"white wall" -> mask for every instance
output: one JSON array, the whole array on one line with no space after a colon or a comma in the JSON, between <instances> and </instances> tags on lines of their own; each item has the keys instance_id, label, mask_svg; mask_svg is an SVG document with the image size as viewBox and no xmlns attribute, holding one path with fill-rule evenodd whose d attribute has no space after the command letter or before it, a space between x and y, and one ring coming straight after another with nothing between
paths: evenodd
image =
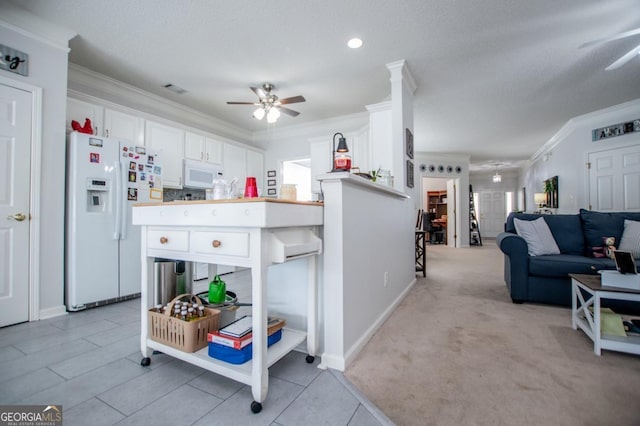
<instances>
[{"instance_id":1,"label":"white wall","mask_svg":"<svg viewBox=\"0 0 640 426\"><path fill-rule=\"evenodd\" d=\"M284 128L275 127L255 134L254 139L255 144L265 147L265 170L276 170L278 190L282 182L280 166L283 161L296 160L304 158L311 158L312 177L312 191L319 192L314 174L325 173L331 170L331 144L333 135L337 132L343 133L346 138L350 153L354 159L353 166L359 166L363 172L369 167L366 159L356 160L369 154L358 151L361 144L353 142L363 133L363 129L368 123L368 115L365 111L361 113ZM312 153L311 144L321 142L327 146L315 155Z\"/></svg>"},{"instance_id":2,"label":"white wall","mask_svg":"<svg viewBox=\"0 0 640 426\"><path fill-rule=\"evenodd\" d=\"M377 329L392 312L415 282L415 245L414 235L415 221L413 200L406 198L400 192L387 193L382 186L370 182L370 188L345 180L329 177L322 182L325 194L324 217L324 277L320 296L324 303L324 350L321 361L327 367L343 370L363 347ZM362 179L352 175L350 179Z\"/></svg>"},{"instance_id":3,"label":"white wall","mask_svg":"<svg viewBox=\"0 0 640 426\"><path fill-rule=\"evenodd\" d=\"M39 221L40 243L40 260L39 269L40 277L39 290L40 318L64 312L64 217L65 195L65 126L68 54L68 37L64 42L64 46L1 21L8 16L0 12L0 39L3 44L29 54L28 76L24 77L4 70L0 71L3 77L32 85L43 89L42 120L40 203L40 217L33 219Z\"/></svg>"},{"instance_id":4,"label":"white wall","mask_svg":"<svg viewBox=\"0 0 640 426\"><path fill-rule=\"evenodd\" d=\"M526 186L527 200L527 210L532 210L535 206L533 198L535 192L542 192L543 181L557 175L559 180L559 206L556 213L577 213L580 208L588 208L589 204L588 195L588 175L586 166L588 153L640 144L640 133L635 133L593 142L591 132L594 129L629 121L640 118L640 98L636 100L573 118L542 148L532 158L531 164L522 171L519 187Z\"/></svg>"}]
</instances>

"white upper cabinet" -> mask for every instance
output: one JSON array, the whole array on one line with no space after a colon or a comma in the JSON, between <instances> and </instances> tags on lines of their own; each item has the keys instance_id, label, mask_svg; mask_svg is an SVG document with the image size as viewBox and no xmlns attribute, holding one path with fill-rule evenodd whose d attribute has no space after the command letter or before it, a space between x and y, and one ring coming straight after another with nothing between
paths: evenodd
<instances>
[{"instance_id":1,"label":"white upper cabinet","mask_svg":"<svg viewBox=\"0 0 640 426\"><path fill-rule=\"evenodd\" d=\"M267 194L264 191L264 155L261 153L249 150L248 149L246 154L247 166L247 176L251 176L256 177L256 180L259 191L259 195L264 196Z\"/></svg>"},{"instance_id":2,"label":"white upper cabinet","mask_svg":"<svg viewBox=\"0 0 640 426\"><path fill-rule=\"evenodd\" d=\"M264 171L264 154L234 145L224 143L224 173L225 179L229 182L235 178L239 178L236 187L236 194L239 195L243 194L247 176L256 177L256 181L259 191L259 195L263 196L266 195L263 191Z\"/></svg>"},{"instance_id":3,"label":"white upper cabinet","mask_svg":"<svg viewBox=\"0 0 640 426\"><path fill-rule=\"evenodd\" d=\"M185 158L203 161L214 164L222 164L223 160L222 149L223 151L223 143L212 138L193 133L187 132L185 139Z\"/></svg>"},{"instance_id":4,"label":"white upper cabinet","mask_svg":"<svg viewBox=\"0 0 640 426\"><path fill-rule=\"evenodd\" d=\"M104 132L103 136L117 139L130 141L133 145L144 145L144 119L125 113L107 108L106 107L104 114Z\"/></svg>"},{"instance_id":5,"label":"white upper cabinet","mask_svg":"<svg viewBox=\"0 0 640 426\"><path fill-rule=\"evenodd\" d=\"M181 129L150 121L146 121L145 126L145 144L151 151L155 151L160 157L160 161L162 168L163 186L166 188L182 188L183 183L182 178L182 165L184 154L185 131Z\"/></svg>"},{"instance_id":6,"label":"white upper cabinet","mask_svg":"<svg viewBox=\"0 0 640 426\"><path fill-rule=\"evenodd\" d=\"M239 195L243 193L247 174L246 159L246 149L230 144L224 143L224 174L225 178L229 183L234 177L238 179L236 186L236 194Z\"/></svg>"},{"instance_id":7,"label":"white upper cabinet","mask_svg":"<svg viewBox=\"0 0 640 426\"><path fill-rule=\"evenodd\" d=\"M185 138L184 153L185 158L190 159L204 161L204 153L205 137L201 135L189 132L186 132Z\"/></svg>"},{"instance_id":8,"label":"white upper cabinet","mask_svg":"<svg viewBox=\"0 0 640 426\"><path fill-rule=\"evenodd\" d=\"M223 160L223 143L214 139L205 136L205 156L204 160L207 162L217 164L222 164Z\"/></svg>"},{"instance_id":9,"label":"white upper cabinet","mask_svg":"<svg viewBox=\"0 0 640 426\"><path fill-rule=\"evenodd\" d=\"M71 124L73 120L77 121L83 127L87 118L91 120L92 127L94 136L95 135L103 136L103 128L104 107L72 98L67 98L67 110L66 127L67 133L73 131Z\"/></svg>"}]
</instances>

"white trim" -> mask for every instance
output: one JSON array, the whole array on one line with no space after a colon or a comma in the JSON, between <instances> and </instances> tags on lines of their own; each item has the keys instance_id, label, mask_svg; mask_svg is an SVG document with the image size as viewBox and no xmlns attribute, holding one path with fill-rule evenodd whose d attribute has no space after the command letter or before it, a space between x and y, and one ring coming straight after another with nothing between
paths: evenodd
<instances>
[{"instance_id":1,"label":"white trim","mask_svg":"<svg viewBox=\"0 0 640 426\"><path fill-rule=\"evenodd\" d=\"M31 145L30 200L29 223L29 321L35 321L40 319L40 249L40 207L41 191L40 187L41 175L42 118L42 100L43 92L42 88L0 76L0 83L18 89L32 93Z\"/></svg>"},{"instance_id":2,"label":"white trim","mask_svg":"<svg viewBox=\"0 0 640 426\"><path fill-rule=\"evenodd\" d=\"M539 159L545 154L549 152L562 141L572 132L577 129L581 125L586 123L591 120L595 119L599 121L602 120L602 116L605 114L615 113L628 108L640 105L640 99L637 99L592 112L572 118L540 148L530 157L529 161L533 163Z\"/></svg>"},{"instance_id":3,"label":"white trim","mask_svg":"<svg viewBox=\"0 0 640 426\"><path fill-rule=\"evenodd\" d=\"M136 105L136 112L142 112L161 117L179 123L184 127L191 126L202 131L207 131L221 137L225 137L235 141L247 143L254 148L261 149L253 144L252 132L231 124L220 119L159 96L85 68L73 63L69 63L68 76L68 93L74 93L74 97L80 93L118 104L131 105Z\"/></svg>"},{"instance_id":4,"label":"white trim","mask_svg":"<svg viewBox=\"0 0 640 426\"><path fill-rule=\"evenodd\" d=\"M68 29L57 25L43 19L21 8L15 6L9 3L3 2L0 6L0 25L5 27L22 35L41 42L65 52L69 52L68 42L77 35L77 32Z\"/></svg>"},{"instance_id":5,"label":"white trim","mask_svg":"<svg viewBox=\"0 0 640 426\"><path fill-rule=\"evenodd\" d=\"M341 129L343 134L349 131L354 131L359 128L368 123L368 114L364 112L347 115L295 125L258 131L253 133L253 138L254 142L262 144L269 141L277 141L290 138L301 137L308 138L309 134L326 132L326 128Z\"/></svg>"},{"instance_id":6,"label":"white trim","mask_svg":"<svg viewBox=\"0 0 640 426\"><path fill-rule=\"evenodd\" d=\"M389 70L391 74L390 81L401 81L409 91L413 94L416 90L417 86L405 60L404 59L386 64L387 69ZM400 71L399 76L396 72Z\"/></svg>"},{"instance_id":7,"label":"white trim","mask_svg":"<svg viewBox=\"0 0 640 426\"><path fill-rule=\"evenodd\" d=\"M355 358L377 331L391 315L406 297L418 280L415 277L405 289L396 299L360 337L349 349L346 353L344 357L327 355L323 354L321 357L321 363L318 367L324 369L329 368L341 371L345 371L346 367L351 364Z\"/></svg>"},{"instance_id":8,"label":"white trim","mask_svg":"<svg viewBox=\"0 0 640 426\"><path fill-rule=\"evenodd\" d=\"M59 316L66 315L68 314L67 310L65 305L61 305L57 306L44 309L40 311L39 312L39 320L43 320Z\"/></svg>"}]
</instances>

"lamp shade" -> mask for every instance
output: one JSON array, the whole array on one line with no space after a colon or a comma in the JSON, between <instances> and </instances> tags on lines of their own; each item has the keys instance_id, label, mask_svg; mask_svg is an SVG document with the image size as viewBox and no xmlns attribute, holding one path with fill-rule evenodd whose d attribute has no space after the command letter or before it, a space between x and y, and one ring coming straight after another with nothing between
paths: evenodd
<instances>
[{"instance_id":1,"label":"lamp shade","mask_svg":"<svg viewBox=\"0 0 640 426\"><path fill-rule=\"evenodd\" d=\"M346 141L346 139L342 133L335 133L333 137L332 161L333 165L332 172L341 171L349 171L351 168L351 158L349 154L348 155L349 150ZM336 139L339 135L337 150L336 147ZM336 155L337 152L340 155Z\"/></svg>"},{"instance_id":2,"label":"lamp shade","mask_svg":"<svg viewBox=\"0 0 640 426\"><path fill-rule=\"evenodd\" d=\"M346 141L346 138L342 137L340 137L338 141L338 146L336 150L336 152L349 152Z\"/></svg>"},{"instance_id":3,"label":"lamp shade","mask_svg":"<svg viewBox=\"0 0 640 426\"><path fill-rule=\"evenodd\" d=\"M260 107L255 110L253 114L253 117L261 121L265 114L265 112L264 108Z\"/></svg>"},{"instance_id":4,"label":"lamp shade","mask_svg":"<svg viewBox=\"0 0 640 426\"><path fill-rule=\"evenodd\" d=\"M277 108L273 108L272 106L267 114L267 122L270 123L275 123L278 119L280 116L280 112Z\"/></svg>"},{"instance_id":5,"label":"lamp shade","mask_svg":"<svg viewBox=\"0 0 640 426\"><path fill-rule=\"evenodd\" d=\"M547 198L545 193L535 193L534 196L534 202L539 206L546 204L546 200Z\"/></svg>"}]
</instances>

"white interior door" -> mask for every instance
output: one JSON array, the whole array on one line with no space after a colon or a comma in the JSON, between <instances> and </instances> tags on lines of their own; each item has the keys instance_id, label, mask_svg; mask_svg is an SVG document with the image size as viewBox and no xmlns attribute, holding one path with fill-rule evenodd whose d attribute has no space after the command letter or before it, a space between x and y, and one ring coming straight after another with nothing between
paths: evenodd
<instances>
[{"instance_id":1,"label":"white interior door","mask_svg":"<svg viewBox=\"0 0 640 426\"><path fill-rule=\"evenodd\" d=\"M485 191L480 192L479 225L482 237L495 237L504 230L504 226L506 210L504 196L504 192L498 191Z\"/></svg>"},{"instance_id":2,"label":"white interior door","mask_svg":"<svg viewBox=\"0 0 640 426\"><path fill-rule=\"evenodd\" d=\"M589 202L591 210L602 211L640 211L640 144L628 147L597 152L589 154Z\"/></svg>"},{"instance_id":3,"label":"white interior door","mask_svg":"<svg viewBox=\"0 0 640 426\"><path fill-rule=\"evenodd\" d=\"M2 84L0 84L0 327L29 320L29 254L30 186L32 93Z\"/></svg>"}]
</instances>

